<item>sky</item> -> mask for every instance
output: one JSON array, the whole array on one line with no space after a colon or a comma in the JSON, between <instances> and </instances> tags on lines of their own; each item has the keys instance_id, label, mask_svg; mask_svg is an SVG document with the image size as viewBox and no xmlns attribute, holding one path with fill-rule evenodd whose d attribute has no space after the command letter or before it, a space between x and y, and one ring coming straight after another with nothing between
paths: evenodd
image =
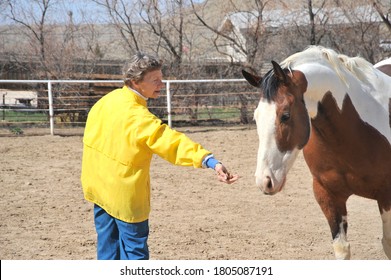
<instances>
[{"instance_id":1,"label":"sky","mask_svg":"<svg viewBox=\"0 0 391 280\"><path fill-rule=\"evenodd\" d=\"M79 23L83 17L82 10L86 11L86 18L95 22L100 22L102 18L103 14L103 8L95 3L88 0L50 0L55 4L50 8L50 12L48 15L47 20L51 22L67 22L69 18L68 12L71 11L73 15L73 19L75 23ZM24 9L35 14L36 15L40 16L41 12L38 5L34 2L38 2L35 0L11 0L16 3L15 7L19 10ZM2 17L0 19L0 24L6 24L13 23L9 19ZM0 0L1 3L4 0Z\"/></svg>"},{"instance_id":2,"label":"sky","mask_svg":"<svg viewBox=\"0 0 391 280\"><path fill-rule=\"evenodd\" d=\"M52 7L53 9L49 15L50 17L47 19L51 22L63 23L69 21L69 16L68 14L71 10L74 23L77 24L82 21L83 17L87 19L88 22L103 23L108 20L103 7L95 3L90 0L50 0L54 3L59 3ZM40 0L11 0L18 4L14 6L18 8L23 8L29 11L33 11L37 15L41 15L38 5L33 3L42 1ZM9 19L0 16L0 24L6 24L13 23ZM130 3L135 2L139 2L136 0L126 0ZM4 5L5 0L0 0L0 5L3 4ZM199 3L204 0L193 0ZM2 9L1 5L0 9Z\"/></svg>"}]
</instances>

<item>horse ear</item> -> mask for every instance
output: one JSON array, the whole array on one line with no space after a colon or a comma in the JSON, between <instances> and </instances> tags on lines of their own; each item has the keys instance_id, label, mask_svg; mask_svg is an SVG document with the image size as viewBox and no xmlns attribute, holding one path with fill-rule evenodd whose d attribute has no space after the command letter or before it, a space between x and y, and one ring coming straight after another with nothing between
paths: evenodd
<instances>
[{"instance_id":1,"label":"horse ear","mask_svg":"<svg viewBox=\"0 0 391 280\"><path fill-rule=\"evenodd\" d=\"M287 76L283 70L277 62L273 61L271 61L274 70L274 74L280 82L285 83L286 83L287 79Z\"/></svg>"},{"instance_id":2,"label":"horse ear","mask_svg":"<svg viewBox=\"0 0 391 280\"><path fill-rule=\"evenodd\" d=\"M255 75L252 74L244 70L242 70L242 74L244 78L248 81L249 84L255 87L261 88L262 77Z\"/></svg>"}]
</instances>

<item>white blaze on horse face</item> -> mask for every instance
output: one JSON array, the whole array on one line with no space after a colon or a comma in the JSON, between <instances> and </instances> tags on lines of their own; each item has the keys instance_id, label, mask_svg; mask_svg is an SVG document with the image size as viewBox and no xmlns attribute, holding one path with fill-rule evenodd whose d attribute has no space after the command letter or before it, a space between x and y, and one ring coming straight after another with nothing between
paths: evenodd
<instances>
[{"instance_id":1,"label":"white blaze on horse face","mask_svg":"<svg viewBox=\"0 0 391 280\"><path fill-rule=\"evenodd\" d=\"M271 102L270 103L263 99L262 98L254 114L254 117L256 121L259 140L259 145L256 170L255 174L256 180L256 186L260 188L265 194L274 194L282 190L285 183L287 174L298 154L298 149L296 148L292 151L279 151L276 140L276 107L275 103Z\"/></svg>"}]
</instances>

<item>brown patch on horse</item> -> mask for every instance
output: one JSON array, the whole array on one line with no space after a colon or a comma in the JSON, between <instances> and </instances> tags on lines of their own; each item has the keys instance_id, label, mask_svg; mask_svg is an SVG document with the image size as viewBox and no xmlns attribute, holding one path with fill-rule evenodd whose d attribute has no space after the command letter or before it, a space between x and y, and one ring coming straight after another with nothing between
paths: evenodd
<instances>
[{"instance_id":1,"label":"brown patch on horse","mask_svg":"<svg viewBox=\"0 0 391 280\"><path fill-rule=\"evenodd\" d=\"M315 118L311 120L312 126L311 136L308 143L304 149L304 155L313 177L328 193L346 200L350 195L354 194L379 201L379 206L386 210L390 210L391 192L391 146L387 139L374 128L362 120L353 105L350 97L346 94L341 110L338 106L331 92L327 92L318 106L318 112Z\"/></svg>"},{"instance_id":2,"label":"brown patch on horse","mask_svg":"<svg viewBox=\"0 0 391 280\"><path fill-rule=\"evenodd\" d=\"M305 104L303 95L307 88L307 81L303 73L299 71L293 71L292 74L286 75L286 79L283 85L280 86L274 100L277 106L276 113L276 140L278 148L281 152L290 151L296 148L302 149L308 141L310 133L310 126L308 114Z\"/></svg>"},{"instance_id":3,"label":"brown patch on horse","mask_svg":"<svg viewBox=\"0 0 391 280\"><path fill-rule=\"evenodd\" d=\"M389 76L391 76L391 65L383 65L376 68Z\"/></svg>"}]
</instances>

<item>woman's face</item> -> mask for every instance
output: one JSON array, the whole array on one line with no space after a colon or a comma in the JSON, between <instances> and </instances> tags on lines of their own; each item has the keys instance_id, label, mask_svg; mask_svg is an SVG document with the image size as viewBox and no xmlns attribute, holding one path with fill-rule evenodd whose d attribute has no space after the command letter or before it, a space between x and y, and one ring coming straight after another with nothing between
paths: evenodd
<instances>
[{"instance_id":1,"label":"woman's face","mask_svg":"<svg viewBox=\"0 0 391 280\"><path fill-rule=\"evenodd\" d=\"M147 72L142 80L137 82L133 82L133 88L145 97L147 98L151 98L155 99L158 98L161 90L164 86L164 84L162 80L163 75L161 70L153 70L155 71Z\"/></svg>"}]
</instances>

